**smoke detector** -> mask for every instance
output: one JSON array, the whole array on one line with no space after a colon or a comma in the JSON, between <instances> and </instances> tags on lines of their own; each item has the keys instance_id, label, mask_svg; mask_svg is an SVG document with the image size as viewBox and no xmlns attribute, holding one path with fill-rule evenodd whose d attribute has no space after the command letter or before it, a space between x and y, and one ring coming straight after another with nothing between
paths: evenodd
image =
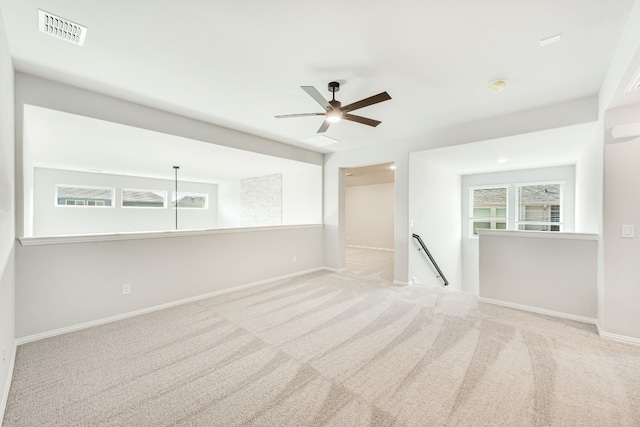
<instances>
[{"instance_id":1,"label":"smoke detector","mask_svg":"<svg viewBox=\"0 0 640 427\"><path fill-rule=\"evenodd\" d=\"M87 28L83 26L45 11L39 9L39 30L42 32L57 38L67 41L76 45L83 46L87 30Z\"/></svg>"}]
</instances>

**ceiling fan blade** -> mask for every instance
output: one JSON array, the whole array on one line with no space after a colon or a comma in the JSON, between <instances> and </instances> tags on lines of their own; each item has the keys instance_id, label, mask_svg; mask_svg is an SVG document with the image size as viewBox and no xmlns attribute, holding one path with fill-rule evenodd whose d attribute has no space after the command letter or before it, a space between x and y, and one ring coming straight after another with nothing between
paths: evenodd
<instances>
[{"instance_id":1,"label":"ceiling fan blade","mask_svg":"<svg viewBox=\"0 0 640 427\"><path fill-rule=\"evenodd\" d=\"M301 113L299 114L279 115L278 115L274 117L278 119L285 118L299 117L314 116L323 116L326 114L324 113Z\"/></svg>"},{"instance_id":2,"label":"ceiling fan blade","mask_svg":"<svg viewBox=\"0 0 640 427\"><path fill-rule=\"evenodd\" d=\"M366 98L343 107L340 110L344 112L347 112L359 109L368 106L391 99L390 95L386 92L383 92L376 95Z\"/></svg>"},{"instance_id":3,"label":"ceiling fan blade","mask_svg":"<svg viewBox=\"0 0 640 427\"><path fill-rule=\"evenodd\" d=\"M302 89L308 94L326 110L333 110L333 108L325 98L319 93L315 87L311 86L301 86Z\"/></svg>"},{"instance_id":4,"label":"ceiling fan blade","mask_svg":"<svg viewBox=\"0 0 640 427\"><path fill-rule=\"evenodd\" d=\"M342 115L342 119L351 121L375 127L381 123L381 121L376 120L351 114L345 113Z\"/></svg>"},{"instance_id":5,"label":"ceiling fan blade","mask_svg":"<svg viewBox=\"0 0 640 427\"><path fill-rule=\"evenodd\" d=\"M326 120L325 120L320 127L317 132L318 133L322 133L326 131L332 123Z\"/></svg>"}]
</instances>

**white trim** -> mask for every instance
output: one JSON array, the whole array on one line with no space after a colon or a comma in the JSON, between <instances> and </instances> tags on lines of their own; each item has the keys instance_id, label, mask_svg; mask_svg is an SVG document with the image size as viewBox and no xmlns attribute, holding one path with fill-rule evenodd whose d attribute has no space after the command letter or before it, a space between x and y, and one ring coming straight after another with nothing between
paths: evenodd
<instances>
[{"instance_id":1,"label":"white trim","mask_svg":"<svg viewBox=\"0 0 640 427\"><path fill-rule=\"evenodd\" d=\"M276 231L294 229L314 228L323 227L323 224L311 224L309 225L275 226L267 227L255 227L224 229L171 230L148 232L131 232L115 233L72 235L51 236L39 237L22 237L18 238L22 246L75 243L98 242L120 240L134 240L158 238L181 237L199 235L226 234L266 231Z\"/></svg>"},{"instance_id":2,"label":"white trim","mask_svg":"<svg viewBox=\"0 0 640 427\"><path fill-rule=\"evenodd\" d=\"M10 387L12 382L15 363L17 345L17 341L14 341L12 354L9 363L8 370L8 374L5 383L4 387L4 391L0 401L0 425L2 425L2 421L4 420L4 416L8 399Z\"/></svg>"},{"instance_id":3,"label":"white trim","mask_svg":"<svg viewBox=\"0 0 640 427\"><path fill-rule=\"evenodd\" d=\"M477 301L485 303L502 306L515 309L531 312L562 318L597 325L597 319L567 313L544 309L536 307L503 301L479 296Z\"/></svg>"},{"instance_id":4,"label":"white trim","mask_svg":"<svg viewBox=\"0 0 640 427\"><path fill-rule=\"evenodd\" d=\"M20 345L35 341L101 325L133 317L201 300L265 284L281 280L329 269L324 267L315 268L294 273L236 286L207 293L142 309L91 321L40 333L16 339L16 345Z\"/></svg>"},{"instance_id":5,"label":"white trim","mask_svg":"<svg viewBox=\"0 0 640 427\"><path fill-rule=\"evenodd\" d=\"M557 232L548 231L532 231L510 230L496 230L480 229L478 231L478 235L488 235L504 237L525 237L542 238L584 240L598 240L598 234L592 233Z\"/></svg>"},{"instance_id":6,"label":"white trim","mask_svg":"<svg viewBox=\"0 0 640 427\"><path fill-rule=\"evenodd\" d=\"M344 245L347 247L354 248L368 249L375 250L392 251L392 252L396 250L392 248L387 248L373 247L354 245Z\"/></svg>"},{"instance_id":7,"label":"white trim","mask_svg":"<svg viewBox=\"0 0 640 427\"><path fill-rule=\"evenodd\" d=\"M615 334L603 331L600 327L599 323L595 323L598 329L598 333L601 338L611 340L628 344L640 346L640 338L636 338L623 335Z\"/></svg>"},{"instance_id":8,"label":"white trim","mask_svg":"<svg viewBox=\"0 0 640 427\"><path fill-rule=\"evenodd\" d=\"M406 286L412 286L413 284L414 283L408 282L406 282L397 280L393 280L393 285Z\"/></svg>"},{"instance_id":9,"label":"white trim","mask_svg":"<svg viewBox=\"0 0 640 427\"><path fill-rule=\"evenodd\" d=\"M346 269L345 267L341 268L334 268L325 266L325 267L321 268L328 271L329 271L333 273L340 273L346 271Z\"/></svg>"}]
</instances>

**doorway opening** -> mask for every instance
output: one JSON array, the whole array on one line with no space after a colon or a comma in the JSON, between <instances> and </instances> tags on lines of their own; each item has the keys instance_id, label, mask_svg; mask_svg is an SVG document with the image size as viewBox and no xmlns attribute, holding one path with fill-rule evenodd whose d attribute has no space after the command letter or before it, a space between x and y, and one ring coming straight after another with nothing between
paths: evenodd
<instances>
[{"instance_id":1,"label":"doorway opening","mask_svg":"<svg viewBox=\"0 0 640 427\"><path fill-rule=\"evenodd\" d=\"M395 188L395 162L389 162L380 164L344 169L345 179L345 190L344 194L345 206L345 266L347 272L369 278L392 282L394 277L394 248Z\"/></svg>"}]
</instances>

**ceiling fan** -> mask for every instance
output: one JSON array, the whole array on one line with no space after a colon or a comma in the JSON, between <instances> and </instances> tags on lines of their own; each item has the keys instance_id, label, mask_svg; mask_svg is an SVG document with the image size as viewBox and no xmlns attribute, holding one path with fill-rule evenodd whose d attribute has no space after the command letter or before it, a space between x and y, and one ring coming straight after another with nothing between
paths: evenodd
<instances>
[{"instance_id":1,"label":"ceiling fan","mask_svg":"<svg viewBox=\"0 0 640 427\"><path fill-rule=\"evenodd\" d=\"M337 82L329 82L328 89L332 94L332 100L328 101L312 86L302 86L300 87L326 110L322 113L306 113L274 116L278 119L285 118L312 116L325 116L325 120L316 133L325 132L331 124L339 121L343 119L375 127L381 123L380 121L352 114L349 112L391 99L389 95L386 91L350 104L343 107L341 103L335 99L335 92L340 91L340 84Z\"/></svg>"}]
</instances>

